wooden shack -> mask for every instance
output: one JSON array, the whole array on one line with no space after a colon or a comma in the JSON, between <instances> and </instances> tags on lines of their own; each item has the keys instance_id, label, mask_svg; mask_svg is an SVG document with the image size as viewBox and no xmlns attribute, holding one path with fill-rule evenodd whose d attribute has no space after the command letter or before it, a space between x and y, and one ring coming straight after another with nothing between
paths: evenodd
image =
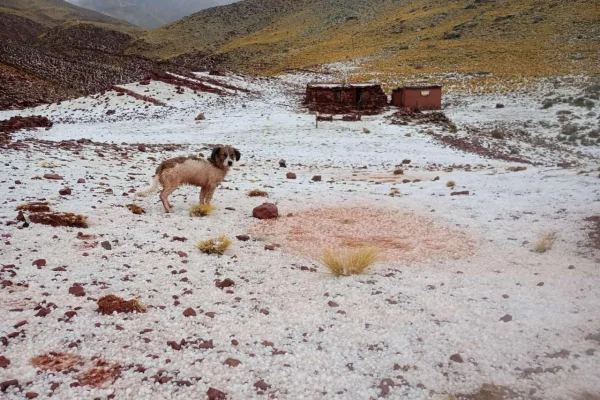
<instances>
[{"instance_id":1,"label":"wooden shack","mask_svg":"<svg viewBox=\"0 0 600 400\"><path fill-rule=\"evenodd\" d=\"M438 110L442 108L442 87L438 85L434 85L430 86L407 86L393 90L392 95L392 105L403 108L408 108L416 110Z\"/></svg>"},{"instance_id":2,"label":"wooden shack","mask_svg":"<svg viewBox=\"0 0 600 400\"><path fill-rule=\"evenodd\" d=\"M375 114L380 112L383 108L387 106L387 96L379 84L373 83L309 83L306 90L305 103L311 111L316 111L329 114L343 114L357 112L364 114Z\"/></svg>"}]
</instances>

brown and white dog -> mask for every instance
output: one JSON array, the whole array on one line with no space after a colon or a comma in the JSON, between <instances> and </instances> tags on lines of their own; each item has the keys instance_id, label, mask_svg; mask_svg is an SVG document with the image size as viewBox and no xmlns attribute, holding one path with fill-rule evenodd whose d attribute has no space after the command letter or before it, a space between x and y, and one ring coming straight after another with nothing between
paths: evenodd
<instances>
[{"instance_id":1,"label":"brown and white dog","mask_svg":"<svg viewBox=\"0 0 600 400\"><path fill-rule=\"evenodd\" d=\"M146 196L156 191L160 184L163 188L160 197L166 212L171 213L172 207L167 198L181 185L191 185L201 188L199 199L201 204L210 204L216 187L222 182L234 162L239 161L241 156L238 150L230 146L223 147L216 147L208 160L200 157L191 156L187 157L177 157L164 161L159 165L153 178L150 187L142 191L137 192L135 196Z\"/></svg>"}]
</instances>

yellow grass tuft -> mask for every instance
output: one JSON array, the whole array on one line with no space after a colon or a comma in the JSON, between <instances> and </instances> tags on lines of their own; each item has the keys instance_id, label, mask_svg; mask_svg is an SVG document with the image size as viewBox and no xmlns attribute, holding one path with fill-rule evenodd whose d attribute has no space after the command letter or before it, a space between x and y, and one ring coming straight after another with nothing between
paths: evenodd
<instances>
[{"instance_id":1,"label":"yellow grass tuft","mask_svg":"<svg viewBox=\"0 0 600 400\"><path fill-rule=\"evenodd\" d=\"M319 262L331 272L335 276L346 276L358 274L362 274L378 260L378 249L368 247L367 248L363 248L341 251L340 250L336 251L328 249L324 250Z\"/></svg>"},{"instance_id":2,"label":"yellow grass tuft","mask_svg":"<svg viewBox=\"0 0 600 400\"><path fill-rule=\"evenodd\" d=\"M252 190L248 192L248 196L251 197L268 197L268 193L264 191L258 190Z\"/></svg>"},{"instance_id":3,"label":"yellow grass tuft","mask_svg":"<svg viewBox=\"0 0 600 400\"><path fill-rule=\"evenodd\" d=\"M221 235L220 237L213 239L206 240L198 242L196 246L200 251L206 254L212 254L223 255L226 250L228 249L231 244L231 240L227 237L225 235Z\"/></svg>"},{"instance_id":4,"label":"yellow grass tuft","mask_svg":"<svg viewBox=\"0 0 600 400\"><path fill-rule=\"evenodd\" d=\"M454 188L456 184L456 182L452 180L450 182L449 180L446 184L446 186L450 188Z\"/></svg>"},{"instance_id":5,"label":"yellow grass tuft","mask_svg":"<svg viewBox=\"0 0 600 400\"><path fill-rule=\"evenodd\" d=\"M40 164L41 167L46 168L56 168L57 166L54 162L50 161L51 162L43 161Z\"/></svg>"},{"instance_id":6,"label":"yellow grass tuft","mask_svg":"<svg viewBox=\"0 0 600 400\"><path fill-rule=\"evenodd\" d=\"M208 215L213 212L216 208L216 207L210 204L195 204L190 210L189 215L192 217L203 217Z\"/></svg>"},{"instance_id":7,"label":"yellow grass tuft","mask_svg":"<svg viewBox=\"0 0 600 400\"><path fill-rule=\"evenodd\" d=\"M555 242L557 237L556 233L552 232L547 234L542 235L535 243L533 248L535 252L540 253L544 253L550 250L553 246Z\"/></svg>"}]
</instances>

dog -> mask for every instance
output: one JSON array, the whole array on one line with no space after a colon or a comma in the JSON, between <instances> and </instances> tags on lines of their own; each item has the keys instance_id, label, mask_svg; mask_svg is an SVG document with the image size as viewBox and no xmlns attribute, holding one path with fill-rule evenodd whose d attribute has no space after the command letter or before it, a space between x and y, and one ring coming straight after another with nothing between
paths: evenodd
<instances>
[{"instance_id":1,"label":"dog","mask_svg":"<svg viewBox=\"0 0 600 400\"><path fill-rule=\"evenodd\" d=\"M210 204L217 186L223 181L230 168L241 158L240 152L231 146L215 147L209 159L193 156L184 157L184 156L173 158L162 162L158 167L149 187L147 189L137 192L135 196L146 196L158 190L159 184L163 188L161 192L160 197L165 210L169 214L172 210L172 206L167 199L180 185L189 185L201 188L199 199L201 204Z\"/></svg>"}]
</instances>

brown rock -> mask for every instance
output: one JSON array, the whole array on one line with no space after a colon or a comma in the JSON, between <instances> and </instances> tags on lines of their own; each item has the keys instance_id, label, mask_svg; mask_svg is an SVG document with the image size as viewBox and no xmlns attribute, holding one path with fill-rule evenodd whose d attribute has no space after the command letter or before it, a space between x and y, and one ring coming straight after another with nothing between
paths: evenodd
<instances>
[{"instance_id":1,"label":"brown rock","mask_svg":"<svg viewBox=\"0 0 600 400\"><path fill-rule=\"evenodd\" d=\"M296 174L292 172L288 172L286 175L286 178L289 179L296 179Z\"/></svg>"},{"instance_id":2,"label":"brown rock","mask_svg":"<svg viewBox=\"0 0 600 400\"><path fill-rule=\"evenodd\" d=\"M274 251L276 247L274 246L276 245L265 245L264 248L266 250Z\"/></svg>"},{"instance_id":3,"label":"brown rock","mask_svg":"<svg viewBox=\"0 0 600 400\"><path fill-rule=\"evenodd\" d=\"M35 260L32 264L33 265L37 267L39 268L37 269L42 269L40 268L46 266L46 260L44 259L37 259L39 260Z\"/></svg>"},{"instance_id":4,"label":"brown rock","mask_svg":"<svg viewBox=\"0 0 600 400\"><path fill-rule=\"evenodd\" d=\"M51 311L49 308L42 308L34 315L37 317L44 317L52 312Z\"/></svg>"},{"instance_id":5,"label":"brown rock","mask_svg":"<svg viewBox=\"0 0 600 400\"><path fill-rule=\"evenodd\" d=\"M381 391L380 397L385 397L389 394L390 390L390 388L395 386L395 384L393 380L389 378L385 378L387 379L384 379L380 382L379 387Z\"/></svg>"},{"instance_id":6,"label":"brown rock","mask_svg":"<svg viewBox=\"0 0 600 400\"><path fill-rule=\"evenodd\" d=\"M111 250L112 248L112 247L109 241L103 241L101 244L102 247L106 250Z\"/></svg>"},{"instance_id":7,"label":"brown rock","mask_svg":"<svg viewBox=\"0 0 600 400\"><path fill-rule=\"evenodd\" d=\"M237 235L236 238L241 241L248 241L250 239L249 235L244 234L242 235Z\"/></svg>"},{"instance_id":8,"label":"brown rock","mask_svg":"<svg viewBox=\"0 0 600 400\"><path fill-rule=\"evenodd\" d=\"M59 194L64 196L65 195L70 195L72 194L72 190L70 188L66 187L59 190Z\"/></svg>"},{"instance_id":9,"label":"brown rock","mask_svg":"<svg viewBox=\"0 0 600 400\"><path fill-rule=\"evenodd\" d=\"M66 311L64 315L68 318L72 318L78 314L74 311Z\"/></svg>"},{"instance_id":10,"label":"brown rock","mask_svg":"<svg viewBox=\"0 0 600 400\"><path fill-rule=\"evenodd\" d=\"M214 318L215 316L215 312L206 312L205 315L210 318Z\"/></svg>"},{"instance_id":11,"label":"brown rock","mask_svg":"<svg viewBox=\"0 0 600 400\"><path fill-rule=\"evenodd\" d=\"M402 164L410 164L411 162L411 160L409 159L404 159L402 162Z\"/></svg>"},{"instance_id":12,"label":"brown rock","mask_svg":"<svg viewBox=\"0 0 600 400\"><path fill-rule=\"evenodd\" d=\"M220 281L222 280L217 280L215 284L215 286L221 289L222 289L236 285L234 284L236 283L232 280L228 278L224 279L226 280Z\"/></svg>"},{"instance_id":13,"label":"brown rock","mask_svg":"<svg viewBox=\"0 0 600 400\"><path fill-rule=\"evenodd\" d=\"M83 287L79 285L75 285L69 288L69 294L71 294L75 296L76 297L81 297L85 295L85 292Z\"/></svg>"},{"instance_id":14,"label":"brown rock","mask_svg":"<svg viewBox=\"0 0 600 400\"><path fill-rule=\"evenodd\" d=\"M181 351L182 346L178 343L174 341L168 341L167 344L168 345L175 350L179 351L180 349Z\"/></svg>"},{"instance_id":15,"label":"brown rock","mask_svg":"<svg viewBox=\"0 0 600 400\"><path fill-rule=\"evenodd\" d=\"M275 219L279 217L278 209L276 205L271 203L265 203L253 209L253 217L260 219Z\"/></svg>"},{"instance_id":16,"label":"brown rock","mask_svg":"<svg viewBox=\"0 0 600 400\"><path fill-rule=\"evenodd\" d=\"M217 389L210 387L207 392L208 400L226 400L226 394L223 392Z\"/></svg>"},{"instance_id":17,"label":"brown rock","mask_svg":"<svg viewBox=\"0 0 600 400\"><path fill-rule=\"evenodd\" d=\"M463 359L460 354L457 353L450 356L450 360L451 360L458 363L462 363L464 362Z\"/></svg>"},{"instance_id":18,"label":"brown rock","mask_svg":"<svg viewBox=\"0 0 600 400\"><path fill-rule=\"evenodd\" d=\"M10 364L11 363L10 360L3 356L0 356L0 368L7 368Z\"/></svg>"},{"instance_id":19,"label":"brown rock","mask_svg":"<svg viewBox=\"0 0 600 400\"><path fill-rule=\"evenodd\" d=\"M333 301L329 301L328 303L329 307L339 307L339 304Z\"/></svg>"},{"instance_id":20,"label":"brown rock","mask_svg":"<svg viewBox=\"0 0 600 400\"><path fill-rule=\"evenodd\" d=\"M465 195L469 195L470 192L467 190L463 191L461 191L451 192L450 196Z\"/></svg>"},{"instance_id":21,"label":"brown rock","mask_svg":"<svg viewBox=\"0 0 600 400\"><path fill-rule=\"evenodd\" d=\"M229 359L225 360L224 364L229 366L232 367L236 367L242 363L239 360L231 358L227 358Z\"/></svg>"},{"instance_id":22,"label":"brown rock","mask_svg":"<svg viewBox=\"0 0 600 400\"><path fill-rule=\"evenodd\" d=\"M194 316L194 318L197 314L196 311L192 308L186 308L188 309L184 310L183 315L186 317L190 317Z\"/></svg>"},{"instance_id":23,"label":"brown rock","mask_svg":"<svg viewBox=\"0 0 600 400\"><path fill-rule=\"evenodd\" d=\"M26 394L26 398L29 399L34 399L38 397L38 393L34 392L27 392Z\"/></svg>"},{"instance_id":24,"label":"brown rock","mask_svg":"<svg viewBox=\"0 0 600 400\"><path fill-rule=\"evenodd\" d=\"M16 219L17 221L21 221L21 222L26 220L26 219L22 211L19 211L17 216Z\"/></svg>"},{"instance_id":25,"label":"brown rock","mask_svg":"<svg viewBox=\"0 0 600 400\"><path fill-rule=\"evenodd\" d=\"M81 178L80 177L77 181L78 184L81 184L86 183L85 179Z\"/></svg>"},{"instance_id":26,"label":"brown rock","mask_svg":"<svg viewBox=\"0 0 600 400\"><path fill-rule=\"evenodd\" d=\"M42 176L46 179L53 180L62 180L63 178L63 177L57 174L44 174L44 176Z\"/></svg>"},{"instance_id":27,"label":"brown rock","mask_svg":"<svg viewBox=\"0 0 600 400\"><path fill-rule=\"evenodd\" d=\"M117 112L115 110L111 109L112 110L108 110L106 113L106 115L113 115Z\"/></svg>"},{"instance_id":28,"label":"brown rock","mask_svg":"<svg viewBox=\"0 0 600 400\"><path fill-rule=\"evenodd\" d=\"M205 120L206 118L204 113L200 113L195 119L196 121Z\"/></svg>"},{"instance_id":29,"label":"brown rock","mask_svg":"<svg viewBox=\"0 0 600 400\"><path fill-rule=\"evenodd\" d=\"M318 182L322 181L322 177L320 175L316 175L312 177L312 181L317 182Z\"/></svg>"},{"instance_id":30,"label":"brown rock","mask_svg":"<svg viewBox=\"0 0 600 400\"><path fill-rule=\"evenodd\" d=\"M254 383L254 387L258 390L266 391L267 390L272 386L268 384L263 380L260 380Z\"/></svg>"},{"instance_id":31,"label":"brown rock","mask_svg":"<svg viewBox=\"0 0 600 400\"><path fill-rule=\"evenodd\" d=\"M19 386L18 380L14 379L16 380L11 380L5 381L0 383L0 390L1 392L5 392L9 387L14 386Z\"/></svg>"}]
</instances>

